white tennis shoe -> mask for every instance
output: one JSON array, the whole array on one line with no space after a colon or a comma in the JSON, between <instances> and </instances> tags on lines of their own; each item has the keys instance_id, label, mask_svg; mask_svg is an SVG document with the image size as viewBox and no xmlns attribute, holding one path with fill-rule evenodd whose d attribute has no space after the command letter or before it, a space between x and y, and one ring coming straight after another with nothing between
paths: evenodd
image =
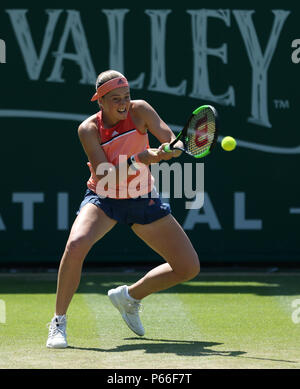
<instances>
[{"instance_id":1,"label":"white tennis shoe","mask_svg":"<svg viewBox=\"0 0 300 389\"><path fill-rule=\"evenodd\" d=\"M68 347L67 341L66 326L67 322L66 317L65 315L59 317L55 316L54 317L50 323L48 324L49 328L49 332L47 341L46 346L49 348L64 348Z\"/></svg>"},{"instance_id":2,"label":"white tennis shoe","mask_svg":"<svg viewBox=\"0 0 300 389\"><path fill-rule=\"evenodd\" d=\"M126 323L129 328L135 333L140 336L144 336L145 332L139 316L139 312L141 307L140 301L132 298L128 295L128 286L124 285L108 291L108 296L113 304L120 312L123 319Z\"/></svg>"}]
</instances>

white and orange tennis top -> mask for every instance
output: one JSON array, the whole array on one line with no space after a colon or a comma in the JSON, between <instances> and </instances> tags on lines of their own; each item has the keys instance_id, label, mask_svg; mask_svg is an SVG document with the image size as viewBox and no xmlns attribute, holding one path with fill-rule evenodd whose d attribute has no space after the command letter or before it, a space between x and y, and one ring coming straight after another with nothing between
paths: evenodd
<instances>
[{"instance_id":1,"label":"white and orange tennis top","mask_svg":"<svg viewBox=\"0 0 300 389\"><path fill-rule=\"evenodd\" d=\"M101 141L101 146L109 163L116 166L125 161L131 156L141 152L149 148L149 141L148 134L140 132L136 127L129 112L126 119L119 122L114 126L110 128L104 128L102 117L102 111L99 111L96 117L98 129ZM151 192L154 186L154 179L148 167L143 164L143 168L132 174L128 175L126 180L120 182L113 186L109 185L109 190L100 194L112 198L131 198L141 196ZM87 183L87 187L99 195L99 187L95 179L92 175Z\"/></svg>"}]
</instances>

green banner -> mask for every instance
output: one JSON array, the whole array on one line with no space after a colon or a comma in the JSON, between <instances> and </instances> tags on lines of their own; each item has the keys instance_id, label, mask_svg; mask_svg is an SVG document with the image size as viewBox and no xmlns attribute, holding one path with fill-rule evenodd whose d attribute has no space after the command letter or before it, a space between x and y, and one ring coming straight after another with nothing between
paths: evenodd
<instances>
[{"instance_id":1,"label":"green banner","mask_svg":"<svg viewBox=\"0 0 300 389\"><path fill-rule=\"evenodd\" d=\"M220 118L220 135L215 151L204 161L204 204L199 208L195 198L194 209L186 206L187 198L168 198L174 215L190 237L202 261L211 263L274 262L278 263L299 262L300 193L297 170L300 152L299 118L300 38L299 24L300 4L280 0L271 5L256 1L209 2L189 1L178 3L167 1L117 1L88 3L64 1L24 2L2 0L0 11L0 76L1 84L0 107L1 149L0 262L41 263L58 262L62 253L89 177L86 158L78 138L77 129L82 121L97 111L97 105L90 102L97 75L107 69L116 69L125 74L130 83L132 99L143 99L149 102L176 133L181 129L191 112L201 104L211 104L218 110ZM128 227L118 225L89 251L88 261L97 263L118 262L146 263L161 260ZM220 146L221 139L228 134L237 140L237 149L226 153ZM196 180L196 162L182 156L180 163L192 163ZM157 140L150 136L151 146L158 146Z\"/></svg>"}]
</instances>

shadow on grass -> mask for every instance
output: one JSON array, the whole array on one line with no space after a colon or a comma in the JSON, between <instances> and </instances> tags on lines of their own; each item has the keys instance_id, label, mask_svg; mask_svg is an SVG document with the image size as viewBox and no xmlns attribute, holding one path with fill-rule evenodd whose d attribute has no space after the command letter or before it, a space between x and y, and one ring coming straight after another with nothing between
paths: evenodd
<instances>
[{"instance_id":1,"label":"shadow on grass","mask_svg":"<svg viewBox=\"0 0 300 389\"><path fill-rule=\"evenodd\" d=\"M180 356L195 356L199 357L204 356L228 356L235 357L246 353L242 351L216 351L211 349L211 347L222 345L222 343L198 341L190 341L176 340L160 339L138 338L125 338L124 341L136 341L139 343L135 343L119 345L114 348L109 349L93 348L88 348L69 346L70 349L74 349L91 351L102 352L122 352L142 350L150 354L159 354L168 353Z\"/></svg>"},{"instance_id":2,"label":"shadow on grass","mask_svg":"<svg viewBox=\"0 0 300 389\"><path fill-rule=\"evenodd\" d=\"M135 343L119 345L111 349L93 348L78 347L74 346L69 346L68 349L101 352L123 352L143 350L149 354L172 354L180 356L201 357L219 356L222 357L236 357L257 360L261 360L297 364L299 361L284 360L267 358L247 356L245 351L219 351L211 349L213 347L222 345L223 343L199 341L177 340L142 338L133 337L131 338L125 338L124 341L136 341L139 343Z\"/></svg>"},{"instance_id":3,"label":"shadow on grass","mask_svg":"<svg viewBox=\"0 0 300 389\"><path fill-rule=\"evenodd\" d=\"M210 276L200 273L200 275L190 282L183 283L162 292L164 293L193 294L249 294L263 296L288 296L299 295L300 291L299 284L299 275L265 275L217 275ZM48 274L42 273L41 275L37 274L32 275L28 274L0 275L0 294L16 294L20 293L24 294L47 293L55 294L56 290L56 274ZM102 294L106 295L108 290L117 286L125 284L129 285L137 281L141 276L141 274L128 274L83 274L79 288L77 293L91 294Z\"/></svg>"}]
</instances>

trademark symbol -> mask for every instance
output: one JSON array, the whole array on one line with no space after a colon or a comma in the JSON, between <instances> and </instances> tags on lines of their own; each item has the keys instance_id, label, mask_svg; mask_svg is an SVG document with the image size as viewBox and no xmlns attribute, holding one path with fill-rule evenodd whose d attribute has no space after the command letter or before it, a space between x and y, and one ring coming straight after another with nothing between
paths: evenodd
<instances>
[{"instance_id":1,"label":"trademark symbol","mask_svg":"<svg viewBox=\"0 0 300 389\"><path fill-rule=\"evenodd\" d=\"M290 105L289 100L275 99L273 100L275 108L276 109L289 109L290 107Z\"/></svg>"}]
</instances>

